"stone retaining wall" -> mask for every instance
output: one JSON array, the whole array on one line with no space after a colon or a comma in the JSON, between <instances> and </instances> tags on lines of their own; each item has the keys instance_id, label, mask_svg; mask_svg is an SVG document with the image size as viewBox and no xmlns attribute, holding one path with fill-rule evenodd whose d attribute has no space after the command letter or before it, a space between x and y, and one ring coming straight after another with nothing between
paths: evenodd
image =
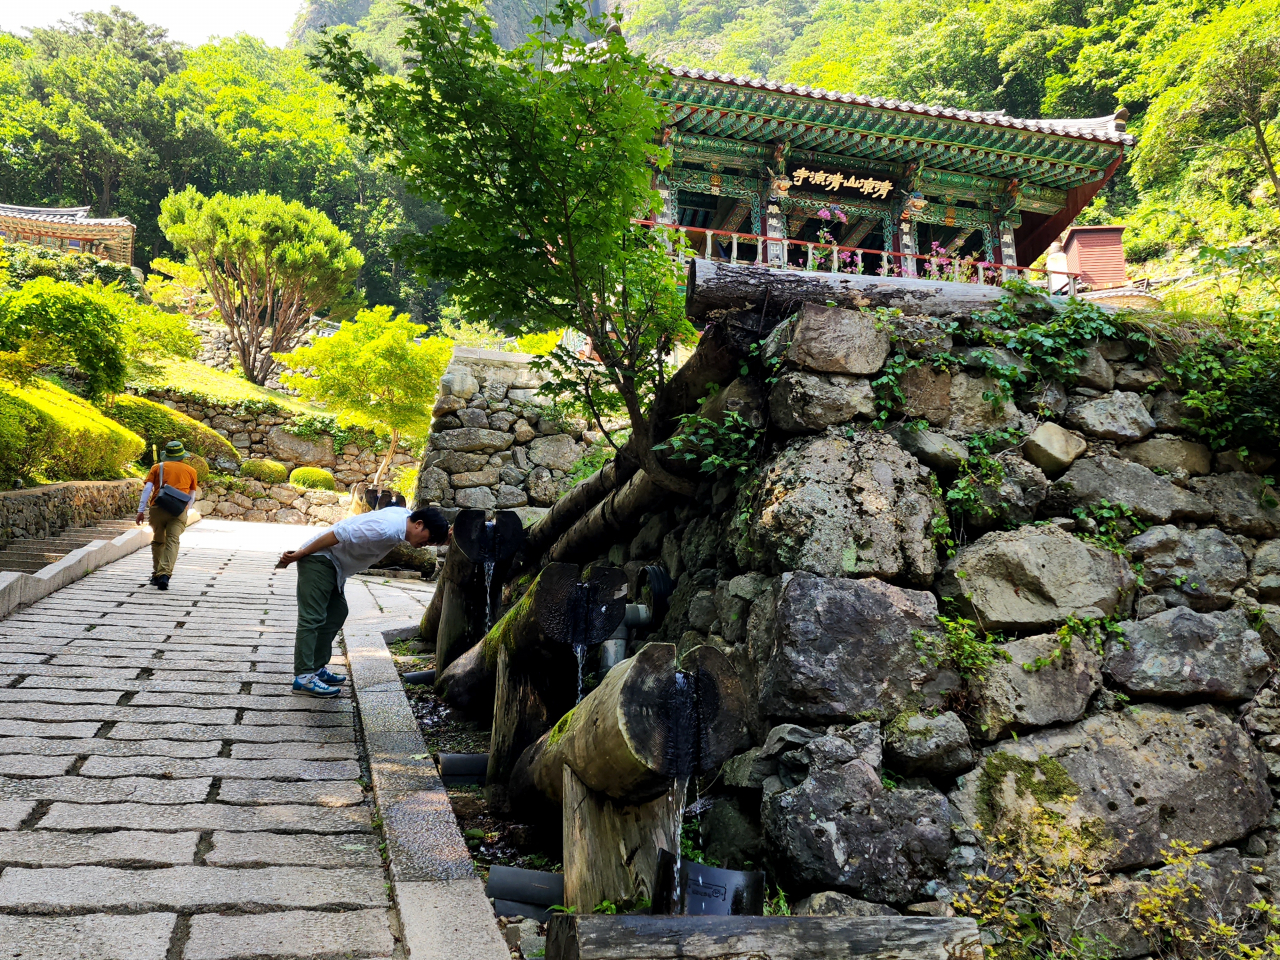
<instances>
[{"instance_id":1,"label":"stone retaining wall","mask_svg":"<svg viewBox=\"0 0 1280 960\"><path fill-rule=\"evenodd\" d=\"M1192 414L1148 348L1119 338L1079 346L1083 358L1063 379L992 342L992 331L963 312L887 320L874 314L807 305L772 332L762 352L776 367L757 364L723 393L742 400L741 417L768 427L763 458L746 483L724 477L705 480L694 497L660 500L593 560L623 567L639 602L652 565L664 566L675 584L661 619L631 641L715 646L738 668L748 699L751 747L724 764L714 787L700 793L700 841L705 853L733 870L764 867L797 902L796 913L903 911L945 917L985 863L988 834L1014 836L1050 861L1051 835L1072 846L1072 862L1097 873L1083 889L1050 875L1046 921L1059 945L1096 926L1116 958L1141 957L1160 949L1129 922L1175 842L1210 851L1195 858L1196 882L1227 923L1251 923L1245 904L1280 893L1280 504L1273 485L1279 452L1251 442L1248 463L1234 451L1212 451L1187 425ZM1007 393L992 373L1017 368L1027 377ZM897 397L876 399L875 380L898 377ZM887 430L871 425L883 405L897 399ZM1027 829L1052 815L1052 830Z\"/></svg>"},{"instance_id":2,"label":"stone retaining wall","mask_svg":"<svg viewBox=\"0 0 1280 960\"><path fill-rule=\"evenodd\" d=\"M186 395L176 390L157 389L142 392L143 396L190 416L227 438L245 459L272 459L284 463L290 470L300 466L321 467L332 471L341 492L357 483L373 481L382 455L369 445L346 444L337 454L330 434L322 433L311 439L293 435L286 428L297 416L290 411L278 408L257 410L255 406L222 404ZM403 444L391 463L392 477L384 477L384 482L391 482L396 469L415 462ZM215 468L230 472L234 467L229 464L217 464Z\"/></svg>"},{"instance_id":3,"label":"stone retaining wall","mask_svg":"<svg viewBox=\"0 0 1280 960\"><path fill-rule=\"evenodd\" d=\"M236 478L235 486L227 486L211 480L201 490L201 498L193 506L203 516L213 516L223 519L303 525L330 525L346 517L351 495L321 490L304 490L287 484L267 485L248 478Z\"/></svg>"},{"instance_id":4,"label":"stone retaining wall","mask_svg":"<svg viewBox=\"0 0 1280 960\"><path fill-rule=\"evenodd\" d=\"M535 394L546 378L530 368L530 355L458 347L443 379L433 413L435 418L418 477L417 503L438 504L446 508L519 509L538 514L551 505L571 484L567 477L595 436L582 420L550 416L548 400Z\"/></svg>"},{"instance_id":5,"label":"stone retaining wall","mask_svg":"<svg viewBox=\"0 0 1280 960\"><path fill-rule=\"evenodd\" d=\"M40 539L52 537L69 528L84 526L103 520L127 518L134 515L142 487L142 481L135 478L111 481L76 481L52 484L26 489L0 492L0 542L24 539Z\"/></svg>"}]
</instances>

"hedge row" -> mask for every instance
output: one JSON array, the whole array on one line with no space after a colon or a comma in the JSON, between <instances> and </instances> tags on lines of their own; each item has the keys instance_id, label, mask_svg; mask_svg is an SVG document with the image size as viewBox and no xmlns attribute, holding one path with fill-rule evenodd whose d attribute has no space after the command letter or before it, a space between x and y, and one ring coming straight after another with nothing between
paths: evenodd
<instances>
[{"instance_id":1,"label":"hedge row","mask_svg":"<svg viewBox=\"0 0 1280 960\"><path fill-rule=\"evenodd\" d=\"M144 464L151 464L151 446L161 449L171 440L181 440L188 451L212 461L229 461L225 466L241 463L241 457L237 450L226 438L185 414L144 398L121 394L105 404L103 409L108 416L143 437L146 443L143 460Z\"/></svg>"},{"instance_id":2,"label":"hedge row","mask_svg":"<svg viewBox=\"0 0 1280 960\"><path fill-rule=\"evenodd\" d=\"M143 452L144 443L141 437L105 416L90 404L49 381L37 378L22 386L0 381L0 480L10 487L19 477L52 481L117 478L125 474L125 467Z\"/></svg>"}]
</instances>

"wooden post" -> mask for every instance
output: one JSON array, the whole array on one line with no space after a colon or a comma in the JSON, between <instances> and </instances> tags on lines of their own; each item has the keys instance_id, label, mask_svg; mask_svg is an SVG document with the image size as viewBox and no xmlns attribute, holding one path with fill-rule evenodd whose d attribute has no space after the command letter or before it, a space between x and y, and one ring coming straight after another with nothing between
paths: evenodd
<instances>
[{"instance_id":1,"label":"wooden post","mask_svg":"<svg viewBox=\"0 0 1280 960\"><path fill-rule=\"evenodd\" d=\"M634 904L643 899L652 900L661 850L678 851L687 780L677 781L667 793L644 804L624 805L587 788L567 765L562 772L563 812L563 854L566 907L575 908L578 914L588 914L604 900Z\"/></svg>"},{"instance_id":2,"label":"wooden post","mask_svg":"<svg viewBox=\"0 0 1280 960\"><path fill-rule=\"evenodd\" d=\"M502 586L514 558L523 544L523 525L518 515L510 511L500 511L490 524L483 510L463 510L454 519L450 544L435 588L440 597L436 625L436 652L437 690L443 690L441 683L444 673L454 661L482 639L499 612ZM435 597L424 618L424 628L428 628L436 602Z\"/></svg>"},{"instance_id":3,"label":"wooden post","mask_svg":"<svg viewBox=\"0 0 1280 960\"><path fill-rule=\"evenodd\" d=\"M496 688L486 794L495 813L507 813L508 781L518 758L554 721L575 706L579 687L579 664L574 648L585 652L608 638L625 616L628 583L624 572L616 568L597 568L582 582L577 565L551 564L544 568L527 593L488 634L483 645L486 664L493 664Z\"/></svg>"}]
</instances>

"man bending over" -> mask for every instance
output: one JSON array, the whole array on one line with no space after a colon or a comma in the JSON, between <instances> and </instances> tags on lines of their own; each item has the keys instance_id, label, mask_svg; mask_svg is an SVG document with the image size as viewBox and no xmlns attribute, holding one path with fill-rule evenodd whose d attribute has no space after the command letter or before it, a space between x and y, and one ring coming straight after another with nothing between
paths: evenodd
<instances>
[{"instance_id":1,"label":"man bending over","mask_svg":"<svg viewBox=\"0 0 1280 960\"><path fill-rule=\"evenodd\" d=\"M332 642L349 613L343 592L347 578L384 558L397 544L407 541L413 548L447 543L450 525L439 509L430 507L411 512L403 507L390 507L344 519L299 549L283 553L277 567L298 563L297 596L298 607L292 692L297 695L325 698L336 696L347 677L327 670L332 652Z\"/></svg>"}]
</instances>

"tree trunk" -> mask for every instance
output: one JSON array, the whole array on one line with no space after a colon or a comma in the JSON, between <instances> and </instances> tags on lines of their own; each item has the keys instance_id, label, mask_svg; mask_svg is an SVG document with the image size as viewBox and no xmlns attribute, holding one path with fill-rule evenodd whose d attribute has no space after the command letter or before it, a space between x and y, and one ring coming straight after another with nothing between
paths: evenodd
<instances>
[{"instance_id":1,"label":"tree trunk","mask_svg":"<svg viewBox=\"0 0 1280 960\"><path fill-rule=\"evenodd\" d=\"M686 290L686 311L691 318L700 318L712 310L759 309L773 320L791 315L801 302L829 304L851 309L898 308L911 315L942 316L994 309L1006 292L998 287L979 284L812 271L802 271L727 264L696 258L690 261ZM1026 298L1027 303L1035 302L1035 298Z\"/></svg>"},{"instance_id":2,"label":"tree trunk","mask_svg":"<svg viewBox=\"0 0 1280 960\"><path fill-rule=\"evenodd\" d=\"M374 487L380 491L382 488L381 479L384 473L388 468L397 450L399 439L399 430L392 427L389 442L389 447L387 452L380 464L373 480Z\"/></svg>"},{"instance_id":3,"label":"tree trunk","mask_svg":"<svg viewBox=\"0 0 1280 960\"><path fill-rule=\"evenodd\" d=\"M626 611L627 581L624 572L615 568L599 568L583 583L576 565L553 563L545 567L526 593L484 639L485 661L493 665L497 677L486 793L495 812L506 813L507 786L519 756L548 729L553 721L574 707L581 684L582 658L587 648L604 641L622 621Z\"/></svg>"},{"instance_id":4,"label":"tree trunk","mask_svg":"<svg viewBox=\"0 0 1280 960\"><path fill-rule=\"evenodd\" d=\"M647 414L653 442L661 442L669 438L677 427L680 414L695 410L708 391L711 384L727 384L738 375L743 353L723 325L712 323L707 326L692 357L675 373L659 392ZM630 440L623 445L614 461L582 481L558 500L544 516L528 530L523 568L535 565L546 551L586 513L627 482L637 472L640 457Z\"/></svg>"},{"instance_id":5,"label":"tree trunk","mask_svg":"<svg viewBox=\"0 0 1280 960\"><path fill-rule=\"evenodd\" d=\"M588 915L556 915L550 919L545 960L903 960L982 960L983 949L976 923L972 918L895 917L608 916Z\"/></svg>"},{"instance_id":6,"label":"tree trunk","mask_svg":"<svg viewBox=\"0 0 1280 960\"><path fill-rule=\"evenodd\" d=\"M686 781L680 781L662 796L643 804L631 806L619 804L588 789L568 766L562 767L564 799L562 825L564 876L564 905L586 915L603 901L634 904L643 899L653 900L661 850L679 851Z\"/></svg>"},{"instance_id":7,"label":"tree trunk","mask_svg":"<svg viewBox=\"0 0 1280 960\"><path fill-rule=\"evenodd\" d=\"M743 737L748 705L739 675L724 654L712 646L697 646L678 663L675 645L650 643L632 658L613 667L602 683L521 756L519 763L528 770L527 781L556 803L562 803L563 767L569 766L588 788L628 804L646 803L670 789L672 781L713 771L736 752Z\"/></svg>"}]
</instances>

